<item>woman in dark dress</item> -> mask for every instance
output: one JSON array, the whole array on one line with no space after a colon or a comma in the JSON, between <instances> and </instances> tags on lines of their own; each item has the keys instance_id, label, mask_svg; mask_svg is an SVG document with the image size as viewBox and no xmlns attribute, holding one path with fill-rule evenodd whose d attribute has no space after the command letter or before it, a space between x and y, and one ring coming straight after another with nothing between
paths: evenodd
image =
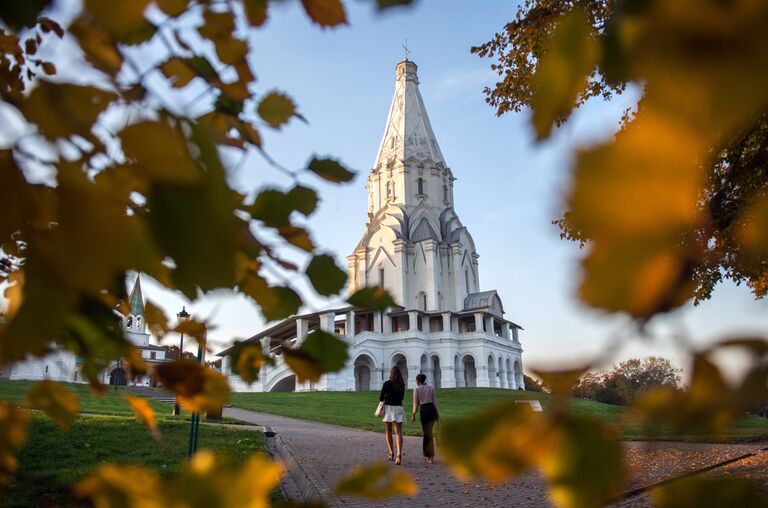
<instances>
[{"instance_id":1,"label":"woman in dark dress","mask_svg":"<svg viewBox=\"0 0 768 508\"><path fill-rule=\"evenodd\" d=\"M401 464L401 455L403 441L402 432L402 426L405 418L402 403L405 392L405 384L399 368L395 366L390 369L389 380L384 382L380 395L380 401L384 401L384 414L382 419L385 423L385 432L387 445L389 454L387 460L392 461L394 456L393 439L392 432L394 427L396 438L396 446L397 452L395 460L395 464Z\"/></svg>"},{"instance_id":2,"label":"woman in dark dress","mask_svg":"<svg viewBox=\"0 0 768 508\"><path fill-rule=\"evenodd\" d=\"M427 464L431 464L434 459L434 450L433 427L439 417L437 409L435 392L434 388L426 384L426 377L423 373L416 376L417 387L413 390L413 412L410 420L412 423L415 419L418 410L423 432L423 454Z\"/></svg>"}]
</instances>

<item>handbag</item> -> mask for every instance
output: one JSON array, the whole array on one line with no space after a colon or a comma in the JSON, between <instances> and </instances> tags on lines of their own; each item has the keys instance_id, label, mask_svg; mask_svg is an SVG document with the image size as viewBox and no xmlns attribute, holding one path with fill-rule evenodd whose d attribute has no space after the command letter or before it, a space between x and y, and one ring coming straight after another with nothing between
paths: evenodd
<instances>
[{"instance_id":1,"label":"handbag","mask_svg":"<svg viewBox=\"0 0 768 508\"><path fill-rule=\"evenodd\" d=\"M378 405L374 413L375 416L379 417L383 416L384 412L384 403L382 400Z\"/></svg>"}]
</instances>

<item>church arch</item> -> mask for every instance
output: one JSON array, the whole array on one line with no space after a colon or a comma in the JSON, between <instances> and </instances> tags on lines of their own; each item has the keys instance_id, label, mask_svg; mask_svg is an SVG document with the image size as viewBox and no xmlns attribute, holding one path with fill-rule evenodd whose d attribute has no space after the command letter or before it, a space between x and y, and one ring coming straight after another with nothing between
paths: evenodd
<instances>
[{"instance_id":1,"label":"church arch","mask_svg":"<svg viewBox=\"0 0 768 508\"><path fill-rule=\"evenodd\" d=\"M493 355L489 355L487 361L488 361L487 368L488 375L489 381L489 387L498 387L498 382L497 384L498 379L497 372Z\"/></svg>"},{"instance_id":2,"label":"church arch","mask_svg":"<svg viewBox=\"0 0 768 508\"><path fill-rule=\"evenodd\" d=\"M127 386L127 373L125 369L121 367L114 367L110 374L109 380L109 384L113 386ZM46 365L46 373L48 368Z\"/></svg>"},{"instance_id":3,"label":"church arch","mask_svg":"<svg viewBox=\"0 0 768 508\"><path fill-rule=\"evenodd\" d=\"M294 392L296 389L296 378L295 374L291 374L277 381L271 388L268 392Z\"/></svg>"},{"instance_id":4,"label":"church arch","mask_svg":"<svg viewBox=\"0 0 768 508\"><path fill-rule=\"evenodd\" d=\"M395 366L399 368L404 380L406 387L408 387L408 367L407 360L406 356L402 353L395 353L390 361L390 365Z\"/></svg>"},{"instance_id":5,"label":"church arch","mask_svg":"<svg viewBox=\"0 0 768 508\"><path fill-rule=\"evenodd\" d=\"M471 354L467 354L462 358L463 370L464 386L469 387L477 387L477 380L476 363L474 358Z\"/></svg>"},{"instance_id":6,"label":"church arch","mask_svg":"<svg viewBox=\"0 0 768 508\"><path fill-rule=\"evenodd\" d=\"M369 391L373 388L371 382L375 369L375 365L373 359L366 354L361 354L354 360L354 369L355 391Z\"/></svg>"},{"instance_id":7,"label":"church arch","mask_svg":"<svg viewBox=\"0 0 768 508\"><path fill-rule=\"evenodd\" d=\"M524 385L524 381L522 369L518 360L515 360L514 365L514 375L516 384L519 389L525 389Z\"/></svg>"},{"instance_id":8,"label":"church arch","mask_svg":"<svg viewBox=\"0 0 768 508\"><path fill-rule=\"evenodd\" d=\"M431 358L432 376L432 380L434 388L437 389L441 388L441 372L440 361L439 356L433 355Z\"/></svg>"},{"instance_id":9,"label":"church arch","mask_svg":"<svg viewBox=\"0 0 768 508\"><path fill-rule=\"evenodd\" d=\"M428 380L431 380L429 359L426 353L421 355L420 362L420 373L426 375Z\"/></svg>"}]
</instances>

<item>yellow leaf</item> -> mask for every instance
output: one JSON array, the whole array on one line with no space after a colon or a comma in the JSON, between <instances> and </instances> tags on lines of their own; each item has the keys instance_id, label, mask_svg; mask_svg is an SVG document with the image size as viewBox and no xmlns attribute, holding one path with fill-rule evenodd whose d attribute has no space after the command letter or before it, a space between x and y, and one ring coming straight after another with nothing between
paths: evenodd
<instances>
[{"instance_id":1,"label":"yellow leaf","mask_svg":"<svg viewBox=\"0 0 768 508\"><path fill-rule=\"evenodd\" d=\"M252 383L258 379L258 375L261 368L266 362L260 346L247 344L242 346L236 345L231 355L232 361L232 372L239 375L246 383Z\"/></svg>"},{"instance_id":2,"label":"yellow leaf","mask_svg":"<svg viewBox=\"0 0 768 508\"><path fill-rule=\"evenodd\" d=\"M307 252L313 252L314 246L308 232L302 227L287 225L278 228L278 233L289 243Z\"/></svg>"},{"instance_id":3,"label":"yellow leaf","mask_svg":"<svg viewBox=\"0 0 768 508\"><path fill-rule=\"evenodd\" d=\"M215 411L228 402L230 390L226 378L222 375L191 360L177 360L172 362L159 365L156 370L158 378L164 387L175 392L178 396L180 404L192 411Z\"/></svg>"},{"instance_id":4,"label":"yellow leaf","mask_svg":"<svg viewBox=\"0 0 768 508\"><path fill-rule=\"evenodd\" d=\"M147 400L140 397L136 397L127 395L123 395L123 397L128 403L133 411L137 416L148 428L152 437L155 441L159 441L160 438L154 412Z\"/></svg>"},{"instance_id":5,"label":"yellow leaf","mask_svg":"<svg viewBox=\"0 0 768 508\"><path fill-rule=\"evenodd\" d=\"M186 11L188 4L188 0L156 0L158 6L163 12L169 16L174 17L179 15Z\"/></svg>"},{"instance_id":6,"label":"yellow leaf","mask_svg":"<svg viewBox=\"0 0 768 508\"><path fill-rule=\"evenodd\" d=\"M533 94L531 105L533 112L532 121L539 139L548 137L553 123L567 116L572 109L579 94L585 87L587 78L591 73L597 63L599 54L598 46L592 38L591 29L583 9L576 8L561 19L552 36L551 46L538 65L532 82Z\"/></svg>"},{"instance_id":7,"label":"yellow leaf","mask_svg":"<svg viewBox=\"0 0 768 508\"><path fill-rule=\"evenodd\" d=\"M196 454L175 480L170 493L170 497L184 506L231 508L268 508L271 491L277 486L283 473L283 465L271 461L259 454L251 455L242 465L223 460L207 450L202 450Z\"/></svg>"},{"instance_id":8,"label":"yellow leaf","mask_svg":"<svg viewBox=\"0 0 768 508\"><path fill-rule=\"evenodd\" d=\"M257 109L259 116L271 126L274 128L278 128L287 122L295 114L295 106L292 100L287 96L278 92L271 92L261 101Z\"/></svg>"},{"instance_id":9,"label":"yellow leaf","mask_svg":"<svg viewBox=\"0 0 768 508\"><path fill-rule=\"evenodd\" d=\"M144 315L146 323L153 335L160 341L169 331L168 320L163 310L150 301L145 302Z\"/></svg>"},{"instance_id":10,"label":"yellow leaf","mask_svg":"<svg viewBox=\"0 0 768 508\"><path fill-rule=\"evenodd\" d=\"M8 481L8 474L14 472L18 466L18 462L15 454L15 450L21 447L26 440L28 415L26 411L5 402L0 401L0 486L5 485Z\"/></svg>"},{"instance_id":11,"label":"yellow leaf","mask_svg":"<svg viewBox=\"0 0 768 508\"><path fill-rule=\"evenodd\" d=\"M335 488L336 493L343 495L353 495L366 497L372 499L382 499L395 496L414 496L418 494L418 488L411 476L402 471L394 469L384 462L370 465L356 467L351 474L339 480Z\"/></svg>"},{"instance_id":12,"label":"yellow leaf","mask_svg":"<svg viewBox=\"0 0 768 508\"><path fill-rule=\"evenodd\" d=\"M316 23L322 27L334 27L343 24L347 22L345 11L341 0L302 0L302 4L308 16Z\"/></svg>"},{"instance_id":13,"label":"yellow leaf","mask_svg":"<svg viewBox=\"0 0 768 508\"><path fill-rule=\"evenodd\" d=\"M251 26L256 27L263 25L266 21L268 16L267 0L244 0L244 7L247 19Z\"/></svg>"},{"instance_id":14,"label":"yellow leaf","mask_svg":"<svg viewBox=\"0 0 768 508\"><path fill-rule=\"evenodd\" d=\"M158 475L149 469L137 466L120 466L108 464L101 467L74 486L74 493L79 497L89 499L95 508L114 508L118 507L131 508L164 508L168 506L167 500L163 498L163 490Z\"/></svg>"},{"instance_id":15,"label":"yellow leaf","mask_svg":"<svg viewBox=\"0 0 768 508\"><path fill-rule=\"evenodd\" d=\"M83 17L79 17L70 25L69 30L74 36L84 53L86 59L96 68L110 75L116 75L121 68L123 62L123 58L116 45L108 33Z\"/></svg>"},{"instance_id":16,"label":"yellow leaf","mask_svg":"<svg viewBox=\"0 0 768 508\"><path fill-rule=\"evenodd\" d=\"M64 430L68 429L76 417L79 411L79 405L77 395L63 387L61 384L48 380L44 380L37 383L30 388L26 395L31 407L44 411L60 428Z\"/></svg>"}]
</instances>

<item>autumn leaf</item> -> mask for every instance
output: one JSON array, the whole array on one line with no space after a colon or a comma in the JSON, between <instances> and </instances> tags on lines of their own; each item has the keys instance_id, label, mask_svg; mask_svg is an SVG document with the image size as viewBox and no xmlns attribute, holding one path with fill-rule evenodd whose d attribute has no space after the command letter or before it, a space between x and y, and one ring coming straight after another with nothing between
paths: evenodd
<instances>
[{"instance_id":1,"label":"autumn leaf","mask_svg":"<svg viewBox=\"0 0 768 508\"><path fill-rule=\"evenodd\" d=\"M582 9L577 8L561 19L551 39L551 47L539 63L533 79L533 95L531 102L533 113L532 122L539 140L548 137L551 131L552 124L570 113L579 94L586 85L586 79L591 73L598 59L598 48L591 36L591 30Z\"/></svg>"},{"instance_id":2,"label":"autumn leaf","mask_svg":"<svg viewBox=\"0 0 768 508\"><path fill-rule=\"evenodd\" d=\"M343 167L338 161L328 158L321 159L317 158L313 158L308 165L308 169L320 177L328 181L335 183L342 183L351 181L354 177L354 173Z\"/></svg>"},{"instance_id":3,"label":"autumn leaf","mask_svg":"<svg viewBox=\"0 0 768 508\"><path fill-rule=\"evenodd\" d=\"M380 287L367 287L358 290L348 298L348 302L352 305L358 307L383 311L388 308L397 306L391 295L384 289Z\"/></svg>"},{"instance_id":4,"label":"autumn leaf","mask_svg":"<svg viewBox=\"0 0 768 508\"><path fill-rule=\"evenodd\" d=\"M187 62L183 59L179 57L172 57L160 65L160 70L166 77L174 88L182 88L192 81L197 75Z\"/></svg>"},{"instance_id":5,"label":"autumn leaf","mask_svg":"<svg viewBox=\"0 0 768 508\"><path fill-rule=\"evenodd\" d=\"M347 22L345 11L341 0L302 0L302 4L307 14L312 20L323 28L330 27L334 27Z\"/></svg>"},{"instance_id":6,"label":"autumn leaf","mask_svg":"<svg viewBox=\"0 0 768 508\"><path fill-rule=\"evenodd\" d=\"M271 92L265 97L260 102L257 109L259 116L273 128L278 128L285 124L294 114L296 109L292 100L287 96L278 92Z\"/></svg>"},{"instance_id":7,"label":"autumn leaf","mask_svg":"<svg viewBox=\"0 0 768 508\"><path fill-rule=\"evenodd\" d=\"M259 372L263 365L273 363L270 358L265 358L259 345L247 344L240 344L236 343L233 347L230 356L232 373L239 375L246 383L252 383L258 379Z\"/></svg>"},{"instance_id":8,"label":"autumn leaf","mask_svg":"<svg viewBox=\"0 0 768 508\"><path fill-rule=\"evenodd\" d=\"M111 75L117 74L121 68L123 63L123 58L114 41L106 31L95 25L88 20L81 16L76 19L69 27L69 32L76 38L79 45L83 51L86 59L97 69Z\"/></svg>"},{"instance_id":9,"label":"autumn leaf","mask_svg":"<svg viewBox=\"0 0 768 508\"><path fill-rule=\"evenodd\" d=\"M306 269L306 273L316 291L322 295L327 296L339 293L346 283L347 279L346 273L337 267L332 256L324 254L320 254L313 257Z\"/></svg>"},{"instance_id":10,"label":"autumn leaf","mask_svg":"<svg viewBox=\"0 0 768 508\"><path fill-rule=\"evenodd\" d=\"M278 234L289 243L307 252L312 252L314 249L314 245L306 229L297 226L287 225L278 228Z\"/></svg>"},{"instance_id":11,"label":"autumn leaf","mask_svg":"<svg viewBox=\"0 0 768 508\"><path fill-rule=\"evenodd\" d=\"M45 380L37 383L32 386L26 395L31 407L44 411L61 429L65 430L69 428L74 421L79 411L78 396L60 384L49 380Z\"/></svg>"},{"instance_id":12,"label":"autumn leaf","mask_svg":"<svg viewBox=\"0 0 768 508\"><path fill-rule=\"evenodd\" d=\"M244 0L243 4L246 16L250 25L254 27L258 27L262 25L266 22L268 15L268 10L267 8L268 4L267 0Z\"/></svg>"},{"instance_id":13,"label":"autumn leaf","mask_svg":"<svg viewBox=\"0 0 768 508\"><path fill-rule=\"evenodd\" d=\"M163 386L176 393L180 404L192 411L216 411L229 401L230 388L226 379L223 375L201 365L195 361L184 359L158 365L156 373Z\"/></svg>"},{"instance_id":14,"label":"autumn leaf","mask_svg":"<svg viewBox=\"0 0 768 508\"><path fill-rule=\"evenodd\" d=\"M173 17L178 16L185 12L188 6L188 0L156 0L158 7L167 15Z\"/></svg>"},{"instance_id":15,"label":"autumn leaf","mask_svg":"<svg viewBox=\"0 0 768 508\"><path fill-rule=\"evenodd\" d=\"M128 44L138 44L149 40L154 34L157 29L145 19L144 12L150 0L113 0L106 2L99 0L85 0L85 7L108 33L120 42Z\"/></svg>"},{"instance_id":16,"label":"autumn leaf","mask_svg":"<svg viewBox=\"0 0 768 508\"><path fill-rule=\"evenodd\" d=\"M154 412L146 399L127 395L123 395L123 397L136 415L149 429L151 437L156 441L160 441L160 436L158 430Z\"/></svg>"},{"instance_id":17,"label":"autumn leaf","mask_svg":"<svg viewBox=\"0 0 768 508\"><path fill-rule=\"evenodd\" d=\"M336 493L342 495L353 495L360 496L370 499L382 499L397 496L417 496L418 488L411 476L402 471L394 469L385 463L376 463L368 466L356 466L352 473L338 481L335 488Z\"/></svg>"},{"instance_id":18,"label":"autumn leaf","mask_svg":"<svg viewBox=\"0 0 768 508\"><path fill-rule=\"evenodd\" d=\"M138 171L152 182L188 184L201 182L202 177L197 165L191 155L184 134L179 126L174 126L162 121L145 121L128 126L120 132L123 150L126 156L134 162L134 166Z\"/></svg>"},{"instance_id":19,"label":"autumn leaf","mask_svg":"<svg viewBox=\"0 0 768 508\"><path fill-rule=\"evenodd\" d=\"M164 492L161 486L161 481L157 474L147 468L131 465L119 465L107 464L102 466L75 485L74 492L79 498L88 498L95 508L131 507L160 508L167 506L166 501L163 497Z\"/></svg>"}]
</instances>

